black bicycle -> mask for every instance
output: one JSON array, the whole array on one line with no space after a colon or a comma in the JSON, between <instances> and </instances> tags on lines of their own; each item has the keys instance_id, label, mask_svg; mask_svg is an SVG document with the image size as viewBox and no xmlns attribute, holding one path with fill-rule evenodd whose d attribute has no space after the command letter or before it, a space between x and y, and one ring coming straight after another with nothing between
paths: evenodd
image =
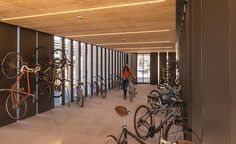
<instances>
[{"instance_id":1,"label":"black bicycle","mask_svg":"<svg viewBox=\"0 0 236 144\"><path fill-rule=\"evenodd\" d=\"M129 131L128 131L126 123L126 116L130 114L130 111L128 110L123 106L117 106L116 105L115 110L122 118L123 116L123 122L122 131L118 139L113 135L108 135L105 140L105 144L128 144L128 135L130 136L136 141L141 144L145 144L145 142L144 142L137 137Z\"/></svg>"},{"instance_id":2,"label":"black bicycle","mask_svg":"<svg viewBox=\"0 0 236 144\"><path fill-rule=\"evenodd\" d=\"M186 122L186 118L183 117L179 110L179 107L173 105L182 105L183 101L180 99L172 99L171 104L172 102L172 107L161 107L158 109L151 109L148 107L144 105L139 106L136 110L134 116L134 124L135 132L137 133L138 137L144 140L148 138L152 138L158 133L163 136L166 140L170 141L174 140L183 139L184 130L183 127ZM154 120L154 116L159 113L163 113L165 117L161 121L159 125L155 127Z\"/></svg>"}]
</instances>

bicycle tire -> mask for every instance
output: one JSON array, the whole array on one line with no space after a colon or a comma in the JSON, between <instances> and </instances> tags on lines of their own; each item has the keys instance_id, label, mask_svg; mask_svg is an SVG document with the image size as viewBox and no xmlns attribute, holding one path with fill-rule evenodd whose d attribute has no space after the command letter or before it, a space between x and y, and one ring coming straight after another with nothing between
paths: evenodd
<instances>
[{"instance_id":1,"label":"bicycle tire","mask_svg":"<svg viewBox=\"0 0 236 144\"><path fill-rule=\"evenodd\" d=\"M97 82L94 82L93 87L94 94L97 95L99 94L99 86Z\"/></svg>"},{"instance_id":2,"label":"bicycle tire","mask_svg":"<svg viewBox=\"0 0 236 144\"><path fill-rule=\"evenodd\" d=\"M170 142L176 142L178 140L183 140L184 138L184 133L183 126L179 125L177 125L171 121L167 126L165 130L164 137L164 139ZM173 128L174 128L174 130L170 129Z\"/></svg>"},{"instance_id":3,"label":"bicycle tire","mask_svg":"<svg viewBox=\"0 0 236 144\"><path fill-rule=\"evenodd\" d=\"M82 88L78 88L76 89L77 95L77 104L81 105L79 106L82 107L84 106L84 98L83 89Z\"/></svg>"},{"instance_id":4,"label":"bicycle tire","mask_svg":"<svg viewBox=\"0 0 236 144\"><path fill-rule=\"evenodd\" d=\"M17 106L13 106L12 101L12 96L10 93L6 100L5 104L6 110L8 114L11 118L16 120L20 120L24 118L27 112L27 104L26 99L21 101ZM23 99L24 96L22 94L18 93L20 101L22 99ZM17 117L17 109L19 109L19 114L18 116L20 117ZM15 95L17 95L16 93Z\"/></svg>"},{"instance_id":5,"label":"bicycle tire","mask_svg":"<svg viewBox=\"0 0 236 144\"><path fill-rule=\"evenodd\" d=\"M105 84L101 84L101 89L100 90L102 98L104 98L105 99L107 95L107 91L106 86Z\"/></svg>"},{"instance_id":6,"label":"bicycle tire","mask_svg":"<svg viewBox=\"0 0 236 144\"><path fill-rule=\"evenodd\" d=\"M134 95L133 97L133 91L130 89L133 89L129 87L128 91L129 93L130 100L132 103L133 100Z\"/></svg>"},{"instance_id":7,"label":"bicycle tire","mask_svg":"<svg viewBox=\"0 0 236 144\"><path fill-rule=\"evenodd\" d=\"M19 54L15 52L11 52L7 53L3 59L1 66L2 64L2 71L4 75L7 79L14 79L20 74L22 65L23 65L23 59L20 54ZM18 68L17 65L17 64L19 64Z\"/></svg>"},{"instance_id":8,"label":"bicycle tire","mask_svg":"<svg viewBox=\"0 0 236 144\"><path fill-rule=\"evenodd\" d=\"M148 107L144 105L140 105L136 110L134 114L134 127L135 131L139 138L144 139L142 140L146 140L149 136L149 129L153 124L152 116ZM140 127L142 123L147 124L147 126L144 125L144 128L146 127L146 129L144 129L140 128ZM144 112L141 116L138 115L139 113L143 108ZM143 133L140 132L143 131Z\"/></svg>"},{"instance_id":9,"label":"bicycle tire","mask_svg":"<svg viewBox=\"0 0 236 144\"><path fill-rule=\"evenodd\" d=\"M112 135L108 135L105 140L105 144L118 144L118 139L116 137Z\"/></svg>"},{"instance_id":10,"label":"bicycle tire","mask_svg":"<svg viewBox=\"0 0 236 144\"><path fill-rule=\"evenodd\" d=\"M41 81L38 83L38 93L39 97L38 100L39 98L39 103L47 103L51 104L51 94L52 96L51 90L51 86L47 83L49 82Z\"/></svg>"},{"instance_id":11,"label":"bicycle tire","mask_svg":"<svg viewBox=\"0 0 236 144\"><path fill-rule=\"evenodd\" d=\"M65 63L66 65L67 59L66 55L64 51L60 49L58 49L54 50L51 54L52 59L53 57L53 64L56 68L60 68L64 67Z\"/></svg>"},{"instance_id":12,"label":"bicycle tire","mask_svg":"<svg viewBox=\"0 0 236 144\"><path fill-rule=\"evenodd\" d=\"M32 59L34 64L36 64L36 60L37 62L40 66L41 67L41 71L44 71L49 68L52 61L52 58L50 52L48 51L49 50L43 47L39 47L35 49L32 55ZM38 52L38 57L37 55Z\"/></svg>"},{"instance_id":13,"label":"bicycle tire","mask_svg":"<svg viewBox=\"0 0 236 144\"><path fill-rule=\"evenodd\" d=\"M62 92L64 84L64 83L61 79L57 78L56 78L53 84L51 85L53 85L53 89L54 91L52 96L55 98L58 98L62 96L63 94L63 90Z\"/></svg>"}]
</instances>

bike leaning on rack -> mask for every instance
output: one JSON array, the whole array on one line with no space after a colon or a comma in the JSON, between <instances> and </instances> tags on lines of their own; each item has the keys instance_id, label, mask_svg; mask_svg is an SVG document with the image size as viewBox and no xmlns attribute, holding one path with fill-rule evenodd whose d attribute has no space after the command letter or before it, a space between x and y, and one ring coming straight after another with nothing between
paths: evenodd
<instances>
[{"instance_id":1,"label":"bike leaning on rack","mask_svg":"<svg viewBox=\"0 0 236 144\"><path fill-rule=\"evenodd\" d=\"M130 136L136 141L141 144L145 144L145 142L144 142L137 137L129 131L128 131L126 123L126 116L130 114L130 112L126 107L122 106L117 106L116 105L115 110L119 116L123 117L123 122L122 131L119 137L120 138L118 138L113 135L108 135L105 140L105 144L128 144L128 135Z\"/></svg>"},{"instance_id":2,"label":"bike leaning on rack","mask_svg":"<svg viewBox=\"0 0 236 144\"><path fill-rule=\"evenodd\" d=\"M94 82L92 88L93 86L93 91L95 95L98 95L100 91L102 98L104 98L105 99L107 95L107 90L105 82L106 81L102 78L104 77L98 76L92 76L96 78L96 81ZM92 94L91 97L92 99Z\"/></svg>"}]
</instances>

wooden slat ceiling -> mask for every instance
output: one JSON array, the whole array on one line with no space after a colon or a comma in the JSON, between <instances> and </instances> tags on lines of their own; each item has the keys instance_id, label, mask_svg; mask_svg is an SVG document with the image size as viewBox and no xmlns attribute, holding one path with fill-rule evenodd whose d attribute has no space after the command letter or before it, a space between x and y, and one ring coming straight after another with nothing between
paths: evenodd
<instances>
[{"instance_id":1,"label":"wooden slat ceiling","mask_svg":"<svg viewBox=\"0 0 236 144\"><path fill-rule=\"evenodd\" d=\"M2 22L13 24L43 32L65 37L71 39L80 41L104 47L122 51L146 53L160 51L175 51L176 31L176 5L175 0L102 0L98 1L94 0L43 0L38 1L34 0L19 0L15 1L11 0L0 0L0 18Z\"/></svg>"}]
</instances>

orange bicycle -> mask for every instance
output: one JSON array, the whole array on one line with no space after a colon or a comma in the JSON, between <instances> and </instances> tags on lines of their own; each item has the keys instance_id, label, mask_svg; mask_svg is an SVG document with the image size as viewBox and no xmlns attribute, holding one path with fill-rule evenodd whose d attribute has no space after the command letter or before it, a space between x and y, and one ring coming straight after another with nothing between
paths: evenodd
<instances>
[{"instance_id":1,"label":"orange bicycle","mask_svg":"<svg viewBox=\"0 0 236 144\"><path fill-rule=\"evenodd\" d=\"M14 119L18 120L22 119L26 115L27 109L27 104L26 100L31 96L33 97L33 103L35 100L35 95L33 94L31 94L30 85L30 80L29 73L36 73L41 70L40 66L36 66L33 70L33 68L29 68L27 65L23 65L21 68L21 70L15 82L11 87L10 89L0 89L0 91L10 91L10 93L5 102L6 110L9 116ZM27 87L25 91L25 88L20 88L19 85L20 82L24 75L25 76L26 76Z\"/></svg>"}]
</instances>

